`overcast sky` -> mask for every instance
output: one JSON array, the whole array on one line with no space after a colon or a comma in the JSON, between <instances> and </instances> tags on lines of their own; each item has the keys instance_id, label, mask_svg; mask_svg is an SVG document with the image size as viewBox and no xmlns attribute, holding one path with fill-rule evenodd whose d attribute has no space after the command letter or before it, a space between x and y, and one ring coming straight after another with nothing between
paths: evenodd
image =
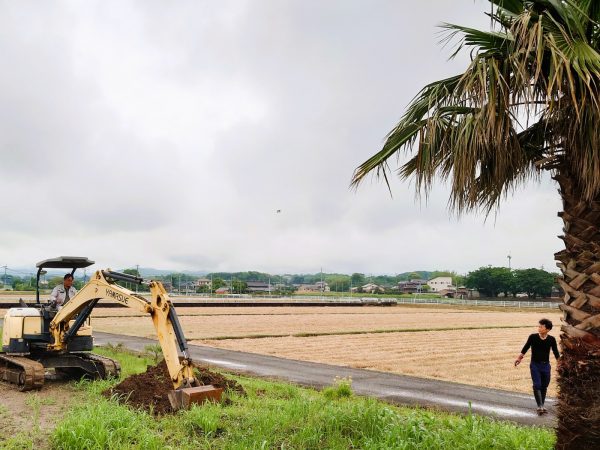
<instances>
[{"instance_id":1,"label":"overcast sky","mask_svg":"<svg viewBox=\"0 0 600 450\"><path fill-rule=\"evenodd\" d=\"M510 252L513 268L541 267L554 271L553 253L562 248L557 212L562 208L555 186L547 177L506 199L497 216L468 215L457 219L448 213L446 187L439 185L426 204L415 201L414 185L393 179L391 198L384 183L369 180L356 191L348 188L354 168L381 148L384 136L395 124L411 99L425 83L464 71L468 54L448 62L451 49L441 47L438 26L442 21L487 28L489 3L482 0L377 0L63 1L32 2L0 0L0 51L4 64L0 76L0 176L3 193L0 226L0 266L21 267L58 255L82 255L98 261L96 267L122 268L136 266L178 270L295 272L394 273L415 270L454 270L464 273L484 265L507 265Z\"/></svg>"}]
</instances>

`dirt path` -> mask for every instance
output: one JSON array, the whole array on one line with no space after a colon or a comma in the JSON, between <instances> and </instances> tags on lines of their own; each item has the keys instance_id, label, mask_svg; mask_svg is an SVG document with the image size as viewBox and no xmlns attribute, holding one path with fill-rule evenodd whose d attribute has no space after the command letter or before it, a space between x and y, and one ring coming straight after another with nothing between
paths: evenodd
<instances>
[{"instance_id":1,"label":"dirt path","mask_svg":"<svg viewBox=\"0 0 600 450\"><path fill-rule=\"evenodd\" d=\"M80 394L72 386L65 382L47 382L41 391L20 392L8 383L0 382L0 448L4 448L9 443L18 448L30 448L33 442L33 448L40 449L49 449L49 436L54 427L70 406Z\"/></svg>"}]
</instances>

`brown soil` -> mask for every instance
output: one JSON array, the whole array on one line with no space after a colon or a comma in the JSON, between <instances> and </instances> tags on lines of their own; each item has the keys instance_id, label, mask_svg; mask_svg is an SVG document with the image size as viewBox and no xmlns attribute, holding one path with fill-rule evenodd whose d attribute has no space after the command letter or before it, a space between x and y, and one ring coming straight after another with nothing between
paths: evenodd
<instances>
[{"instance_id":1,"label":"brown soil","mask_svg":"<svg viewBox=\"0 0 600 450\"><path fill-rule=\"evenodd\" d=\"M164 360L154 366L148 366L146 372L128 377L119 384L103 392L104 397L111 397L116 394L117 398L121 401L132 406L149 412L155 415L161 415L173 413L167 394L174 389ZM229 379L218 373L212 372L205 368L197 368L196 376L201 385L212 385L225 390L245 394L243 387L233 380Z\"/></svg>"},{"instance_id":2,"label":"brown soil","mask_svg":"<svg viewBox=\"0 0 600 450\"><path fill-rule=\"evenodd\" d=\"M30 439L36 449L44 449L49 448L49 435L56 424L70 407L72 403L76 403L81 400L81 393L77 391L69 384L56 381L52 382L47 381L40 391L19 392L12 384L0 382L0 448L5 448L8 442L16 448L26 448Z\"/></svg>"}]
</instances>

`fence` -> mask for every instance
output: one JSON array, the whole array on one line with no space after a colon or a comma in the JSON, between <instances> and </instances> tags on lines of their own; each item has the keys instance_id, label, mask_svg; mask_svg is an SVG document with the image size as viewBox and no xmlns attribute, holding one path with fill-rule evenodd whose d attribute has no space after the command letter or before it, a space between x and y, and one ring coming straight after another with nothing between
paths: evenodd
<instances>
[{"instance_id":1,"label":"fence","mask_svg":"<svg viewBox=\"0 0 600 450\"><path fill-rule=\"evenodd\" d=\"M558 302L540 301L498 300L463 299L441 298L437 297L431 298L416 296L409 298L387 298L365 297L347 297L312 296L290 297L254 297L251 299L258 302L263 301L284 301L288 303L303 303L312 301L322 303L341 304L339 303L361 305L366 303L373 304L428 304L457 305L483 307L501 307L524 308L557 308ZM224 301L232 299L222 298L218 299L213 297L212 299L195 299L192 301L202 301L219 300Z\"/></svg>"},{"instance_id":2,"label":"fence","mask_svg":"<svg viewBox=\"0 0 600 450\"><path fill-rule=\"evenodd\" d=\"M480 306L508 307L523 308L555 308L559 307L557 302L538 301L540 302L532 301L504 300L482 300L474 299L470 300L462 299L423 298L404 298L394 299L396 303L401 304L448 304L457 305Z\"/></svg>"},{"instance_id":3,"label":"fence","mask_svg":"<svg viewBox=\"0 0 600 450\"><path fill-rule=\"evenodd\" d=\"M182 297L176 295L171 297L173 301L180 305L228 303L240 305L247 303L278 302L290 304L299 303L305 304L312 302L323 304L332 304L359 305L370 304L374 305L381 304L427 304L456 305L482 307L541 308L547 308L554 309L558 307L558 302L538 301L502 300L493 300L438 298L431 298L416 296L409 298L385 298L349 296L343 297L315 296L289 297L243 297L245 298L223 296L219 297L215 296L209 297L192 296ZM16 296L0 295L0 307L9 307L18 301ZM35 295L22 295L23 299L29 302L33 301Z\"/></svg>"}]
</instances>

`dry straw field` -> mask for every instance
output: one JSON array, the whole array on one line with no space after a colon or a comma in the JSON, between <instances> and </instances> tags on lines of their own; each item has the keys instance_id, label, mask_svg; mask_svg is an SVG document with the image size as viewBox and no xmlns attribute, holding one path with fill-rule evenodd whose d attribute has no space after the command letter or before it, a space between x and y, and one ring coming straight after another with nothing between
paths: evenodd
<instances>
[{"instance_id":1,"label":"dry straw field","mask_svg":"<svg viewBox=\"0 0 600 450\"><path fill-rule=\"evenodd\" d=\"M235 307L179 308L178 313L186 335L191 343L302 360L320 362L457 382L521 392L531 392L527 358L519 368L513 368L513 362L529 334L536 332L537 321L542 317L550 318L557 326L551 334L558 338L560 319L558 311L538 311L494 310L435 307L394 306L390 307ZM147 318L125 309L96 309L93 321L94 328L101 331L149 337L155 337L152 325ZM551 383L548 395L555 395L555 384Z\"/></svg>"}]
</instances>

